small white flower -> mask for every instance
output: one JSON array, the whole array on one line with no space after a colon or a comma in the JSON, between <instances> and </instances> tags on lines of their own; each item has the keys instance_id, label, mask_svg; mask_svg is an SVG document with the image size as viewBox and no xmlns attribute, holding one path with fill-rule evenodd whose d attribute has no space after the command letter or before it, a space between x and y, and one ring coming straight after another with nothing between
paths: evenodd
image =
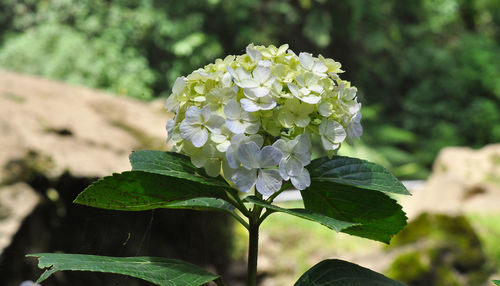
<instances>
[{"instance_id":1,"label":"small white flower","mask_svg":"<svg viewBox=\"0 0 500 286\"><path fill-rule=\"evenodd\" d=\"M359 112L352 116L348 122L347 129L347 138L348 142L352 143L353 139L355 138L359 139L363 132L363 130L360 122L362 118L361 112Z\"/></svg>"},{"instance_id":2,"label":"small white flower","mask_svg":"<svg viewBox=\"0 0 500 286\"><path fill-rule=\"evenodd\" d=\"M213 142L216 143L216 149L220 152L226 152L230 145L231 145L230 140L231 140L232 132L227 128L225 124L221 126L219 134L213 133L212 133L210 137Z\"/></svg>"},{"instance_id":3,"label":"small white flower","mask_svg":"<svg viewBox=\"0 0 500 286\"><path fill-rule=\"evenodd\" d=\"M319 127L319 132L321 136L321 140L325 149L328 150L335 150L339 148L341 143L346 139L346 133L342 125L335 121L331 120L323 119L323 120Z\"/></svg>"},{"instance_id":4,"label":"small white flower","mask_svg":"<svg viewBox=\"0 0 500 286\"><path fill-rule=\"evenodd\" d=\"M238 150L238 157L241 162L242 166L233 172L231 178L238 189L244 192L248 192L255 186L258 192L264 195L270 195L280 190L282 183L282 179L277 169L268 169L276 166L279 162L281 158L281 153L277 148L270 146L266 146L261 150L257 144L253 142L249 142L240 146Z\"/></svg>"},{"instance_id":5,"label":"small white flower","mask_svg":"<svg viewBox=\"0 0 500 286\"><path fill-rule=\"evenodd\" d=\"M270 94L267 95L262 97L258 97L254 95L253 96L253 92L249 90L246 94L247 97L240 100L241 105L242 109L248 112L255 112L261 110L270 110L276 107L277 103L275 97Z\"/></svg>"},{"instance_id":6,"label":"small white flower","mask_svg":"<svg viewBox=\"0 0 500 286\"><path fill-rule=\"evenodd\" d=\"M254 134L258 132L259 126L259 121L256 117L249 113L242 110L239 103L234 100L230 100L224 108L224 112L226 117L226 124L229 130L236 134L245 133L250 134Z\"/></svg>"},{"instance_id":7,"label":"small white flower","mask_svg":"<svg viewBox=\"0 0 500 286\"><path fill-rule=\"evenodd\" d=\"M225 121L223 117L216 115L212 114L208 106L204 106L201 110L195 106L191 106L186 112L184 120L181 122L180 127L181 136L184 140L188 140L192 142L195 147L201 147L207 142L208 138L209 132L216 133L220 133L220 127Z\"/></svg>"},{"instance_id":8,"label":"small white flower","mask_svg":"<svg viewBox=\"0 0 500 286\"><path fill-rule=\"evenodd\" d=\"M276 79L277 78L271 75L271 68L259 65L253 70L252 74L249 72L239 67L236 71L229 66L228 71L233 77L233 79L236 85L244 89L244 92L247 97L247 93L251 92L253 96L262 97L268 95L270 91L270 87L272 86Z\"/></svg>"},{"instance_id":9,"label":"small white flower","mask_svg":"<svg viewBox=\"0 0 500 286\"><path fill-rule=\"evenodd\" d=\"M282 154L282 158L279 164L280 173L286 174L286 176L292 175L295 176L301 173L305 166L309 164L311 160L310 148L310 144L309 135L303 134L292 140L286 141L282 139L277 140L272 146L280 150ZM282 178L286 179L285 177Z\"/></svg>"},{"instance_id":10,"label":"small white flower","mask_svg":"<svg viewBox=\"0 0 500 286\"><path fill-rule=\"evenodd\" d=\"M188 97L185 95L184 90L186 82L186 78L184 77L178 77L175 82L172 89L172 93L167 99L165 107L166 107L167 111L172 112L176 110L178 111L179 107L188 101Z\"/></svg>"},{"instance_id":11,"label":"small white flower","mask_svg":"<svg viewBox=\"0 0 500 286\"><path fill-rule=\"evenodd\" d=\"M321 99L321 95L324 91L324 89L319 83L319 78L312 73L306 73L302 74L299 74L296 78L297 85L293 83L288 83L288 87L291 93L300 100L310 104L317 104Z\"/></svg>"},{"instance_id":12,"label":"small white flower","mask_svg":"<svg viewBox=\"0 0 500 286\"><path fill-rule=\"evenodd\" d=\"M198 168L202 168L203 167L208 175L214 177L218 176L220 173L223 154L217 151L213 144L206 144L201 148L197 148L190 143L186 143L183 150L190 156L192 164Z\"/></svg>"},{"instance_id":13,"label":"small white flower","mask_svg":"<svg viewBox=\"0 0 500 286\"><path fill-rule=\"evenodd\" d=\"M301 64L304 69L322 78L327 76L326 72L328 71L328 67L322 63L322 62L315 58L309 53L301 52L299 55L299 59Z\"/></svg>"},{"instance_id":14,"label":"small white flower","mask_svg":"<svg viewBox=\"0 0 500 286\"><path fill-rule=\"evenodd\" d=\"M210 91L207 95L206 98L208 105L212 111L217 111L225 106L229 101L234 99L236 98L236 94L237 88L233 88L225 87L223 88L215 88Z\"/></svg>"},{"instance_id":15,"label":"small white flower","mask_svg":"<svg viewBox=\"0 0 500 286\"><path fill-rule=\"evenodd\" d=\"M301 172L296 175L284 174L283 175L280 169L280 174L284 180L290 180L292 184L295 188L297 190L303 190L310 186L311 183L310 174L306 168L304 168Z\"/></svg>"},{"instance_id":16,"label":"small white flower","mask_svg":"<svg viewBox=\"0 0 500 286\"><path fill-rule=\"evenodd\" d=\"M247 136L243 134L235 134L231 139L231 143L226 152L226 158L230 167L234 169L238 168L240 166L240 162L238 158L238 150L241 145L250 142L254 142L260 148L263 144L263 140L262 136L256 134L254 135Z\"/></svg>"},{"instance_id":17,"label":"small white flower","mask_svg":"<svg viewBox=\"0 0 500 286\"><path fill-rule=\"evenodd\" d=\"M278 115L278 119L283 126L287 128L291 128L295 125L303 128L310 124L310 119L309 114L313 112L314 106L310 104L305 103L301 103L301 101L295 98L291 98L286 101L283 107L280 111Z\"/></svg>"},{"instance_id":18,"label":"small white flower","mask_svg":"<svg viewBox=\"0 0 500 286\"><path fill-rule=\"evenodd\" d=\"M258 63L261 59L261 53L255 48L253 44L249 44L246 48L246 52L247 54L254 63Z\"/></svg>"}]
</instances>

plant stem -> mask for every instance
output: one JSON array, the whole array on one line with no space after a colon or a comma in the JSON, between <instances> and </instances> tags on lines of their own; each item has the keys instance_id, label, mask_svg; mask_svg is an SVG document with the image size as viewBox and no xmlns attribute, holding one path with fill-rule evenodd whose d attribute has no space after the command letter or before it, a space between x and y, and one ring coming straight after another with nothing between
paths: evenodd
<instances>
[{"instance_id":1,"label":"plant stem","mask_svg":"<svg viewBox=\"0 0 500 286\"><path fill-rule=\"evenodd\" d=\"M248 259L247 282L247 286L256 286L257 270L258 251L259 229L259 222L258 218L251 217L249 220L249 246Z\"/></svg>"}]
</instances>

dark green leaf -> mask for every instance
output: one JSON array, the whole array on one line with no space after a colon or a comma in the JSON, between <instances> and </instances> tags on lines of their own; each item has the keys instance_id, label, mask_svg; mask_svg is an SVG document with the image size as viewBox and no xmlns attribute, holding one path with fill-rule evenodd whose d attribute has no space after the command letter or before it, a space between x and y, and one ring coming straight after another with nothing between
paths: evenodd
<instances>
[{"instance_id":1,"label":"dark green leaf","mask_svg":"<svg viewBox=\"0 0 500 286\"><path fill-rule=\"evenodd\" d=\"M325 260L317 264L301 276L294 286L405 286L402 283L392 280L381 274L355 264L345 261L332 259L330 260Z\"/></svg>"},{"instance_id":2,"label":"dark green leaf","mask_svg":"<svg viewBox=\"0 0 500 286\"><path fill-rule=\"evenodd\" d=\"M226 201L222 199L206 197L201 197L178 202L168 204L163 208L181 209L204 210L215 210L227 212L234 212L235 207Z\"/></svg>"},{"instance_id":3,"label":"dark green leaf","mask_svg":"<svg viewBox=\"0 0 500 286\"><path fill-rule=\"evenodd\" d=\"M346 228L360 224L338 220L331 217L327 216L305 209L287 209L276 206L268 203L264 201L253 196L245 197L245 201L247 201L266 208L271 210L288 214L319 223L327 227L336 231L340 231Z\"/></svg>"},{"instance_id":4,"label":"dark green leaf","mask_svg":"<svg viewBox=\"0 0 500 286\"><path fill-rule=\"evenodd\" d=\"M199 267L182 261L155 257L114 257L74 254L61 254L41 253L26 255L29 257L35 257L39 258L38 268L43 269L48 268L40 277L37 282L41 282L45 280L55 272L68 270L75 271L86 271L112 273L126 275L145 280L158 285L181 286L188 286L201 285L217 279L219 276L210 273Z\"/></svg>"},{"instance_id":5,"label":"dark green leaf","mask_svg":"<svg viewBox=\"0 0 500 286\"><path fill-rule=\"evenodd\" d=\"M178 153L146 150L132 152L129 158L133 170L165 175L175 177L192 181L207 185L218 186L226 188L231 187L220 177L214 178L209 176L201 169L195 167L187 156Z\"/></svg>"},{"instance_id":6,"label":"dark green leaf","mask_svg":"<svg viewBox=\"0 0 500 286\"><path fill-rule=\"evenodd\" d=\"M341 221L348 221L362 224L359 226L355 226L344 229L342 232L383 242L388 243L393 235L397 233L405 227L407 218L400 205L388 196L381 192L375 191L370 191L345 185L332 184L328 182L312 182L311 186L305 190L301 192L303 199L305 208L311 211L322 214Z\"/></svg>"},{"instance_id":7,"label":"dark green leaf","mask_svg":"<svg viewBox=\"0 0 500 286\"><path fill-rule=\"evenodd\" d=\"M128 171L98 180L78 195L74 202L89 206L107 209L134 211L146 210L158 208L169 208L172 203L182 204L181 201L202 197L221 198L226 198L226 194L223 188L206 185L192 181L158 174L139 171ZM173 204L173 207L178 208L181 206ZM201 203L199 200L191 203ZM188 204L184 201L184 205Z\"/></svg>"},{"instance_id":8,"label":"dark green leaf","mask_svg":"<svg viewBox=\"0 0 500 286\"><path fill-rule=\"evenodd\" d=\"M492 280L492 281L495 285L500 286L500 280Z\"/></svg>"},{"instance_id":9,"label":"dark green leaf","mask_svg":"<svg viewBox=\"0 0 500 286\"><path fill-rule=\"evenodd\" d=\"M329 182L344 185L357 187L359 188L406 195L410 194L401 182L382 166L367 161L354 158L339 156L335 156L331 159L324 157L313 160L306 168L309 170L312 181L323 182Z\"/></svg>"}]
</instances>

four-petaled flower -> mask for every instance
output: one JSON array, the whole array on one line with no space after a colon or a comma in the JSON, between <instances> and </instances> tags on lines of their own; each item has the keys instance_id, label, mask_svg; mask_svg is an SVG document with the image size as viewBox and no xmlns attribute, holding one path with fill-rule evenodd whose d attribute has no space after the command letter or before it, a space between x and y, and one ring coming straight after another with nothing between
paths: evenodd
<instances>
[{"instance_id":1,"label":"four-petaled flower","mask_svg":"<svg viewBox=\"0 0 500 286\"><path fill-rule=\"evenodd\" d=\"M275 142L272 146L280 150L282 154L282 158L279 164L279 170L281 177L285 180L290 180L296 189L302 190L310 185L310 179L309 172L304 167L309 164L311 160L310 147L310 141L307 135L299 135L295 139L287 141L280 139Z\"/></svg>"},{"instance_id":2,"label":"four-petaled flower","mask_svg":"<svg viewBox=\"0 0 500 286\"><path fill-rule=\"evenodd\" d=\"M210 110L208 106L203 107L201 110L193 105L186 111L185 118L181 123L180 126L181 137L185 140L190 140L195 147L202 147L206 143L208 139L209 131L216 134L220 133L220 127L225 121L223 117L213 114Z\"/></svg>"},{"instance_id":3,"label":"four-petaled flower","mask_svg":"<svg viewBox=\"0 0 500 286\"><path fill-rule=\"evenodd\" d=\"M259 126L259 119L252 115L252 114L242 110L240 106L235 100L230 100L224 108L224 112L226 116L226 122L227 128L235 134L245 133L250 134L254 134L258 132Z\"/></svg>"},{"instance_id":4,"label":"four-petaled flower","mask_svg":"<svg viewBox=\"0 0 500 286\"><path fill-rule=\"evenodd\" d=\"M272 146L266 146L261 149L259 147L255 142L250 142L241 145L238 150L238 158L240 161L242 166L235 170L231 177L232 180L238 189L244 192L249 192L254 186L258 192L264 195L270 195L280 190L282 183L282 179L278 170L275 168L281 160L282 154L278 149Z\"/></svg>"},{"instance_id":5,"label":"four-petaled flower","mask_svg":"<svg viewBox=\"0 0 500 286\"><path fill-rule=\"evenodd\" d=\"M335 121L331 120L325 120L320 124L319 128L319 132L321 136L321 140L323 145L326 150L335 150L340 147L340 143L344 141L346 137L346 133L342 125Z\"/></svg>"}]
</instances>

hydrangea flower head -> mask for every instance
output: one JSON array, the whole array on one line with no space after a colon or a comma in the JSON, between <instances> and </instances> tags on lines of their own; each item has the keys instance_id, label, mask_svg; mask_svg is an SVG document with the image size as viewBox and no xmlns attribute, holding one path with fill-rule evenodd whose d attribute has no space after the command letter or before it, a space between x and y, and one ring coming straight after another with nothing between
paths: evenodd
<instances>
[{"instance_id":1,"label":"hydrangea flower head","mask_svg":"<svg viewBox=\"0 0 500 286\"><path fill-rule=\"evenodd\" d=\"M286 46L256 46L250 44L243 55L226 57L197 70L185 77L180 77L176 80L166 106L167 110L174 113L175 117L167 122L168 140L172 141L174 151L188 155L196 167L203 167L210 176L222 176L242 192L248 192L254 189L261 194L270 195L280 190L287 180L295 189L304 190L310 185L310 177L306 167L311 161L311 137L318 137L325 151L335 152L345 140L349 142L362 135L360 105L357 101L357 89L338 75L343 72L340 63L320 55L316 57L309 53L296 54Z\"/></svg>"}]
</instances>

